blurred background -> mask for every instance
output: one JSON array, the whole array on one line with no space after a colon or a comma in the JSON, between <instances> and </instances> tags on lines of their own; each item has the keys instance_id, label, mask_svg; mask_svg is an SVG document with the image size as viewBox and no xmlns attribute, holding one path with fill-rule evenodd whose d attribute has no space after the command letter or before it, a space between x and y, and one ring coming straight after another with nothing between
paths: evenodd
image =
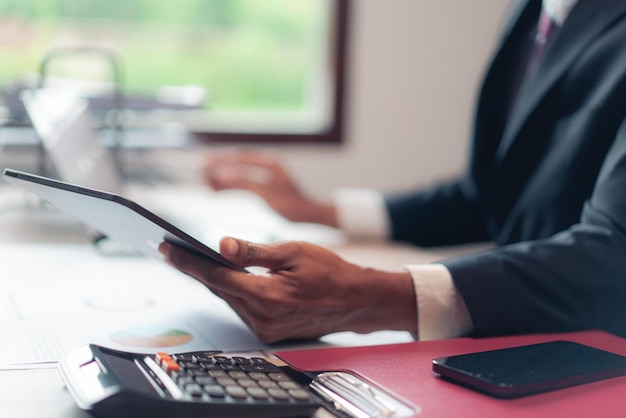
<instances>
[{"instance_id":1,"label":"blurred background","mask_svg":"<svg viewBox=\"0 0 626 418\"><path fill-rule=\"evenodd\" d=\"M180 87L193 86L205 90L203 106L216 110L287 109L301 109L305 100L305 85L319 62L320 44L326 29L329 0L180 0L175 2L146 0L0 0L0 60L4 63L0 68L0 84L5 86L28 77L38 69L43 52L57 48L85 45L110 49L118 55L124 70L124 84L127 94L156 95L166 86ZM54 74L67 77L81 76L103 81L109 80L103 69L77 56L78 60L59 62Z\"/></svg>"},{"instance_id":2,"label":"blurred background","mask_svg":"<svg viewBox=\"0 0 626 418\"><path fill-rule=\"evenodd\" d=\"M20 144L34 141L19 128L29 126L19 102L19 91L42 84L78 84L96 111L103 110L99 123L106 126L111 90L120 89L124 96L124 128L129 132L143 132L141 158L184 171L184 175L193 180L203 154L216 147L241 147L271 149L283 155L287 167L308 192L323 196L335 186L374 187L391 193L456 174L464 168L475 94L509 3L489 0L462 2L450 0L351 0L135 0L0 0L0 86L2 93L0 144L0 165L28 169L33 149ZM173 128L186 140L162 143L164 129L171 134ZM114 66L93 52L112 54Z\"/></svg>"}]
</instances>

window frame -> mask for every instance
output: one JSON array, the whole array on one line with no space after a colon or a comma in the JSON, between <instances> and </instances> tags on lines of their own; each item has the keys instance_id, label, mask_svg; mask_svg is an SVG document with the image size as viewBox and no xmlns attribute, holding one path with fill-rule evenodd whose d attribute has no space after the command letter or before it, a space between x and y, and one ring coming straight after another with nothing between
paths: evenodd
<instances>
[{"instance_id":1,"label":"window frame","mask_svg":"<svg viewBox=\"0 0 626 418\"><path fill-rule=\"evenodd\" d=\"M342 143L345 123L345 111L344 107L346 85L345 80L346 66L346 52L348 32L349 0L337 0L336 10L333 16L335 22L331 22L329 34L329 44L333 53L331 62L332 66L331 70L333 86L331 106L333 106L330 119L329 127L322 131L309 133L277 131L259 132L244 132L213 130L209 128L205 131L196 131L192 133L199 141L208 143L237 144L286 143L314 143L337 144Z\"/></svg>"}]
</instances>

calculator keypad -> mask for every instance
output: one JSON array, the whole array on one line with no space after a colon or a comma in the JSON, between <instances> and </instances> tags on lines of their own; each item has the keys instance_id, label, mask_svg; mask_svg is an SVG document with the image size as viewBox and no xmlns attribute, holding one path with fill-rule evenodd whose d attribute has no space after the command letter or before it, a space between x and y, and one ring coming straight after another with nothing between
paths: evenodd
<instances>
[{"instance_id":1,"label":"calculator keypad","mask_svg":"<svg viewBox=\"0 0 626 418\"><path fill-rule=\"evenodd\" d=\"M165 353L157 353L154 360L165 371L189 399L209 401L285 403L305 403L311 400L311 394L278 367L261 357L251 357L214 355L210 352L200 352L169 355Z\"/></svg>"}]
</instances>

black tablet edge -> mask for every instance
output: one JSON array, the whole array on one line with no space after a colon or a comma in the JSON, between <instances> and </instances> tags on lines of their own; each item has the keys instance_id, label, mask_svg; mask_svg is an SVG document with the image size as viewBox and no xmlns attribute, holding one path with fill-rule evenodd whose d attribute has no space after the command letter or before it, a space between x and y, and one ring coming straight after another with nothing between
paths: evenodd
<instances>
[{"instance_id":1,"label":"black tablet edge","mask_svg":"<svg viewBox=\"0 0 626 418\"><path fill-rule=\"evenodd\" d=\"M86 195L99 199L111 201L124 206L166 231L171 236L166 236L164 240L174 245L182 247L199 255L210 259L221 265L231 268L238 271L247 272L247 270L236 265L225 258L219 253L152 212L135 202L120 195L73 184L5 167L3 175L7 177L12 177L16 179L40 184L46 186L63 190L74 193Z\"/></svg>"}]
</instances>

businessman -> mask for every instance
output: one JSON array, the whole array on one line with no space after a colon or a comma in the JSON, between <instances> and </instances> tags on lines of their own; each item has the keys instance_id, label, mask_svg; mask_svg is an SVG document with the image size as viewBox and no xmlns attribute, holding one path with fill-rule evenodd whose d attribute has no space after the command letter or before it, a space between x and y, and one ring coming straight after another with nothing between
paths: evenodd
<instances>
[{"instance_id":1,"label":"businessman","mask_svg":"<svg viewBox=\"0 0 626 418\"><path fill-rule=\"evenodd\" d=\"M621 124L626 116L626 0L524 0L517 4L504 28L502 39L485 77L477 100L469 168L461 178L404 196L384 197L371 193L357 199L341 199L331 204L316 202L301 194L278 163L255 155L216 156L210 162L206 181L216 189L239 187L256 191L281 213L292 220L321 222L355 231L361 223L350 213L372 216L365 224L368 233L425 246L493 241L498 247L481 253L452 258L430 265L411 265L398 272L377 271L350 264L325 249L303 243L254 244L232 238L221 240L222 254L240 266L260 265L268 268L268 275L255 276L215 266L179 248L163 243L160 249L171 264L193 276L224 298L262 340L270 342L294 338L312 338L336 331L368 332L381 329L411 330L420 339L564 331L596 328L626 336L626 125ZM262 166L274 175L269 183L255 183L237 174L240 167Z\"/></svg>"}]
</instances>

